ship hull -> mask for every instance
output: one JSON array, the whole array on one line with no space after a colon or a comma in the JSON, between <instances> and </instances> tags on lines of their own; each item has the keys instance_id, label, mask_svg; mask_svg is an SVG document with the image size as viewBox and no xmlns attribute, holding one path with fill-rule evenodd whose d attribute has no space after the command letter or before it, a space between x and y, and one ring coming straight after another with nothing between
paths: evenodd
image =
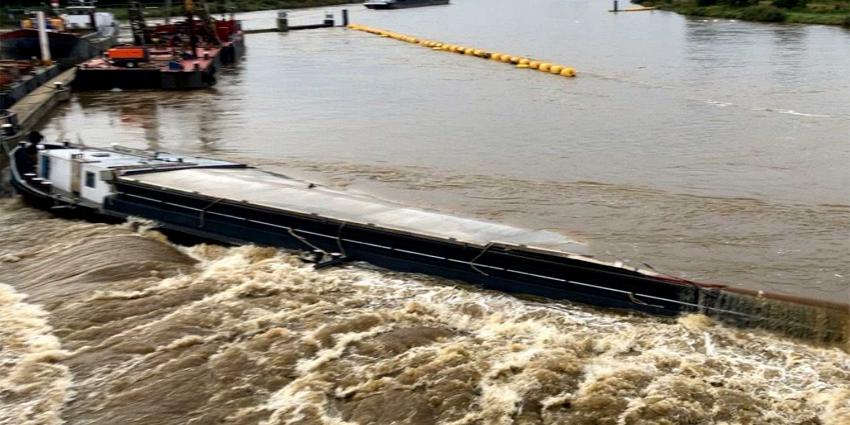
<instances>
[{"instance_id":1,"label":"ship hull","mask_svg":"<svg viewBox=\"0 0 850 425\"><path fill-rule=\"evenodd\" d=\"M2 42L2 53L4 57L11 59L29 59L33 57L40 58L41 54L38 31L31 29L20 29L5 33L0 34L0 42ZM79 36L73 33L51 32L47 32L50 50L52 58L57 59L70 56L81 40Z\"/></svg>"},{"instance_id":2,"label":"ship hull","mask_svg":"<svg viewBox=\"0 0 850 425\"><path fill-rule=\"evenodd\" d=\"M106 49L115 44L117 38L99 36L94 33L83 36L74 33L49 31L47 33L50 51L51 59L58 62L64 68L70 67L100 54ZM31 29L20 29L0 34L0 54L4 59L27 60L34 58L42 58L41 49L37 30Z\"/></svg>"},{"instance_id":3,"label":"ship hull","mask_svg":"<svg viewBox=\"0 0 850 425\"><path fill-rule=\"evenodd\" d=\"M407 1L397 2L375 3L367 3L363 5L370 9L400 9L420 7L439 5L448 5L451 0L427 0L423 1Z\"/></svg>"}]
</instances>

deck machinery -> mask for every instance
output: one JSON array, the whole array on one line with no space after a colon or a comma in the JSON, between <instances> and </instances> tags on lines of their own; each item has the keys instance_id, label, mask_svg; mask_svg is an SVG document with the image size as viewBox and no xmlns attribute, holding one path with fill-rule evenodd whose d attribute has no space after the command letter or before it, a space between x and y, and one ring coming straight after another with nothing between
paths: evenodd
<instances>
[{"instance_id":1,"label":"deck machinery","mask_svg":"<svg viewBox=\"0 0 850 425\"><path fill-rule=\"evenodd\" d=\"M200 0L198 8L191 0L186 0L184 7L186 14L185 20L153 26L147 25L139 1L130 2L129 13L134 42L133 46L118 46L108 51L104 57L93 59L79 65L74 87L81 89L107 90L114 89L197 89L209 87L216 83L216 74L222 65L236 62L244 55L245 47L241 25L232 15L227 19L216 20L210 14L206 2Z\"/></svg>"}]
</instances>

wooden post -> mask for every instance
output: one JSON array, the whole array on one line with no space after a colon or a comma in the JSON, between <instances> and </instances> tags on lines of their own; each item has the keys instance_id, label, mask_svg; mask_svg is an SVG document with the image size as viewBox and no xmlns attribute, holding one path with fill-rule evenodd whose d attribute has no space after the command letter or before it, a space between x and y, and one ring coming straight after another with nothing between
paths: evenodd
<instances>
[{"instance_id":1,"label":"wooden post","mask_svg":"<svg viewBox=\"0 0 850 425\"><path fill-rule=\"evenodd\" d=\"M288 13L285 11L279 11L278 14L277 23L278 31L283 32L289 32L288 17Z\"/></svg>"}]
</instances>

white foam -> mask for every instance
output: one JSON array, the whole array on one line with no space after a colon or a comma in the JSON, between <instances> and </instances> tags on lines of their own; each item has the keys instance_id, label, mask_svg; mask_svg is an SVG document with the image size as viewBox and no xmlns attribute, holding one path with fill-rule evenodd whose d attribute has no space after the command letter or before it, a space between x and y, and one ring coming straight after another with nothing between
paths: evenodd
<instances>
[{"instance_id":1,"label":"white foam","mask_svg":"<svg viewBox=\"0 0 850 425\"><path fill-rule=\"evenodd\" d=\"M16 292L12 287L0 283L0 392L6 397L16 399L16 403L3 406L0 410L0 423L20 425L49 425L62 423L60 410L69 398L72 378L69 370L66 366L56 363L67 357L68 353L62 349L59 339L52 335L52 329L47 322L47 313L39 307L25 302L25 296Z\"/></svg>"}]
</instances>

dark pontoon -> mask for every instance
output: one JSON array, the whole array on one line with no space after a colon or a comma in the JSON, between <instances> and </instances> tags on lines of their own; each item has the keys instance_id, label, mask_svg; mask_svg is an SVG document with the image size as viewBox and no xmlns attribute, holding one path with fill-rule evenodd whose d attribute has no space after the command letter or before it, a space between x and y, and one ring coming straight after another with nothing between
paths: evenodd
<instances>
[{"instance_id":1,"label":"dark pontoon","mask_svg":"<svg viewBox=\"0 0 850 425\"><path fill-rule=\"evenodd\" d=\"M438 5L446 5L451 2L448 0L369 0L364 2L364 6L371 9L397 9L419 7Z\"/></svg>"}]
</instances>

